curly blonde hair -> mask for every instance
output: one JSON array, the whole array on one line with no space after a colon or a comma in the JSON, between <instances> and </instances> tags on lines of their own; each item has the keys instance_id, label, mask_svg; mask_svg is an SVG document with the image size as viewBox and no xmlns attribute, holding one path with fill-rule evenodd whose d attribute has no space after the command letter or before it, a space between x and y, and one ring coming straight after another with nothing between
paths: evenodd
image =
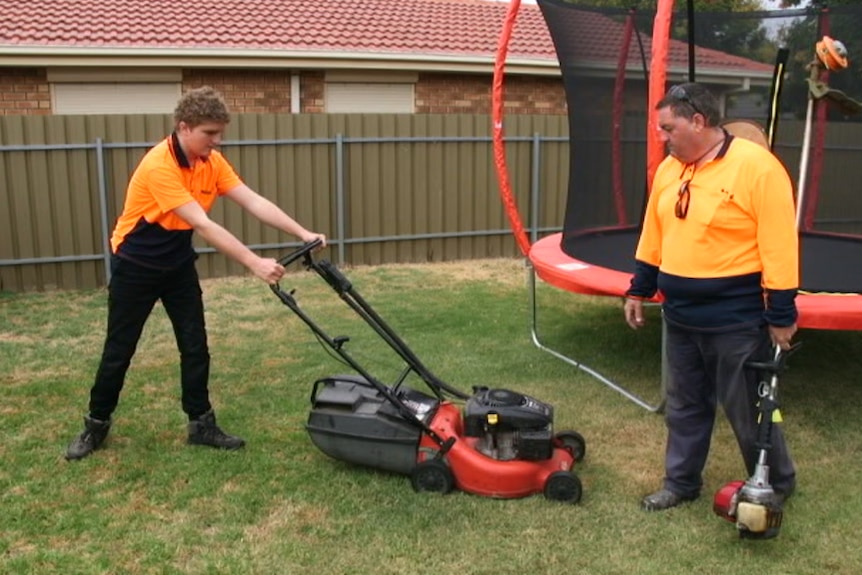
<instances>
[{"instance_id":1,"label":"curly blonde hair","mask_svg":"<svg viewBox=\"0 0 862 575\"><path fill-rule=\"evenodd\" d=\"M182 122L193 128L203 123L210 122L225 124L230 123L230 114L221 94L210 86L203 86L187 91L179 100L173 114L175 126Z\"/></svg>"}]
</instances>

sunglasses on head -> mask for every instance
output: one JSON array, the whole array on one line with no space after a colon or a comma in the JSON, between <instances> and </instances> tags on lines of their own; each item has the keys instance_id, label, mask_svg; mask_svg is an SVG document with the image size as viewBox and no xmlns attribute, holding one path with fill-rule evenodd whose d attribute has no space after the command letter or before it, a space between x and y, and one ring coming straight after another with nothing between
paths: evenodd
<instances>
[{"instance_id":1,"label":"sunglasses on head","mask_svg":"<svg viewBox=\"0 0 862 575\"><path fill-rule=\"evenodd\" d=\"M692 108L694 112L699 114L705 117L705 114L699 109L685 89L680 85L673 85L668 92L668 96L674 99L687 104Z\"/></svg>"}]
</instances>

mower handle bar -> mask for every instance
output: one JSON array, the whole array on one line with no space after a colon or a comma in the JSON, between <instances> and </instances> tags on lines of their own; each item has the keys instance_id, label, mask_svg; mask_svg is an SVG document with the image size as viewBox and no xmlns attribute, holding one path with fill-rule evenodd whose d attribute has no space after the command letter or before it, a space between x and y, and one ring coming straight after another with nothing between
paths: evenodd
<instances>
[{"instance_id":1,"label":"mower handle bar","mask_svg":"<svg viewBox=\"0 0 862 575\"><path fill-rule=\"evenodd\" d=\"M407 364L409 368L420 376L432 390L438 398L442 400L444 391L457 398L468 399L470 396L442 381L427 368L409 347L355 290L346 276L333 264L326 260L315 260L311 252L322 243L319 239L305 244L293 252L278 260L281 265L286 266L304 256L305 267L314 271L337 293L339 297L371 327ZM371 378L347 353L336 339L331 338L309 317L301 310L293 296L294 290L285 292L278 282L269 285L271 290L279 299L305 322L313 332L324 339L328 345L355 369L366 378Z\"/></svg>"},{"instance_id":2,"label":"mower handle bar","mask_svg":"<svg viewBox=\"0 0 862 575\"><path fill-rule=\"evenodd\" d=\"M468 396L437 379L415 356L407 346L358 294L353 292L351 283L347 279L337 268L326 260L315 261L310 253L322 243L320 239L305 244L290 254L278 260L279 264L286 266L303 257L307 268L314 270L337 292L339 296L371 326L428 384L440 400L444 400L440 389L444 389L457 397L467 400ZM275 295L302 320L305 324L349 365L360 374L369 385L375 388L389 400L403 416L423 429L441 448L440 455L447 453L455 442L454 437L446 440L419 418L385 385L364 370L342 346L348 339L343 337L332 338L301 309L293 296L294 290L285 293L277 282L269 286ZM316 394L317 382L312 397Z\"/></svg>"},{"instance_id":3,"label":"mower handle bar","mask_svg":"<svg viewBox=\"0 0 862 575\"><path fill-rule=\"evenodd\" d=\"M322 245L322 240L318 238L310 242L305 243L293 252L277 260L279 264L285 267L289 266L290 264L304 256L308 257L311 252Z\"/></svg>"},{"instance_id":4,"label":"mower handle bar","mask_svg":"<svg viewBox=\"0 0 862 575\"><path fill-rule=\"evenodd\" d=\"M322 244L322 240L318 238L310 242L305 243L293 252L277 260L277 263L284 267L288 266L300 258L304 257L306 267L310 267L312 263L310 253ZM287 299L291 295L285 293L281 288L278 281L274 284L270 284L270 288L284 303L289 305Z\"/></svg>"}]
</instances>

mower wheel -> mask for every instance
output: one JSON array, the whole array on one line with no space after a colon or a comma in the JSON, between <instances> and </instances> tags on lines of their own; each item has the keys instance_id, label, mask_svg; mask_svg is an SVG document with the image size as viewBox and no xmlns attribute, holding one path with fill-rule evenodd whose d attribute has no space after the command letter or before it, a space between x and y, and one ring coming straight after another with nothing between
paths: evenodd
<instances>
[{"instance_id":1,"label":"mower wheel","mask_svg":"<svg viewBox=\"0 0 862 575\"><path fill-rule=\"evenodd\" d=\"M431 459L418 463L411 473L411 482L413 489L417 492L435 492L443 494L449 493L454 488L454 476L446 463L439 459Z\"/></svg>"},{"instance_id":2,"label":"mower wheel","mask_svg":"<svg viewBox=\"0 0 862 575\"><path fill-rule=\"evenodd\" d=\"M580 480L574 473L567 471L557 471L549 475L545 483L544 490L544 495L548 500L557 501L575 504L580 501L582 494L582 485Z\"/></svg>"},{"instance_id":3,"label":"mower wheel","mask_svg":"<svg viewBox=\"0 0 862 575\"><path fill-rule=\"evenodd\" d=\"M557 445L569 451L577 462L582 461L586 454L586 442L583 436L575 431L568 430L559 432L555 436Z\"/></svg>"}]
</instances>

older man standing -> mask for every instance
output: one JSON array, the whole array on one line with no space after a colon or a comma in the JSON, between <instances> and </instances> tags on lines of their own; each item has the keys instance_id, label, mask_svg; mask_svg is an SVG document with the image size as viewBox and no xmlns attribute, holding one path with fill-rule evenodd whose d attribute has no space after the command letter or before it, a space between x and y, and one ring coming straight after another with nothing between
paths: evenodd
<instances>
[{"instance_id":1,"label":"older man standing","mask_svg":"<svg viewBox=\"0 0 862 575\"><path fill-rule=\"evenodd\" d=\"M743 366L747 360L768 358L772 343L788 350L797 326L795 300L798 284L798 237L795 224L792 184L784 167L768 150L752 142L731 135L721 127L717 99L701 85L690 83L672 87L656 106L659 130L670 152L656 171L636 253L636 270L624 305L625 320L635 330L644 324L643 301L660 291L663 296L663 313L667 328L666 346L668 370L666 421L668 431L663 487L642 499L642 507L650 512L667 509L698 497L703 485L702 474L709 451L718 402L722 405L738 442L749 475L757 462L757 375ZM795 488L795 468L780 429L774 426L769 462L773 487L782 502Z\"/></svg>"}]
</instances>

